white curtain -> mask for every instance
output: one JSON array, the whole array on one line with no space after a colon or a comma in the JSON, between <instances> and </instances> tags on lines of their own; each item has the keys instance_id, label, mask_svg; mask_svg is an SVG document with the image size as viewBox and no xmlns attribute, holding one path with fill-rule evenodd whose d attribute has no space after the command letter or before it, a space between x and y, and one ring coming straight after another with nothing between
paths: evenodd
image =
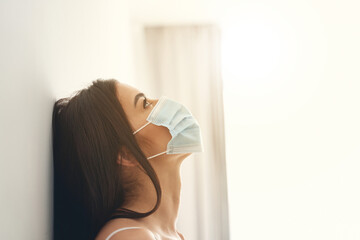
<instances>
[{"instance_id":1,"label":"white curtain","mask_svg":"<svg viewBox=\"0 0 360 240\"><path fill-rule=\"evenodd\" d=\"M194 154L185 160L181 168L182 186L179 216L177 224L179 231L183 233L187 240L229 240L228 206L227 193L225 148L222 85L220 69L220 43L221 31L217 25L202 25L150 26L134 25L133 31L135 52L135 76L138 88L155 97L165 95L186 105L198 120L201 128L204 144L204 152Z\"/></svg>"}]
</instances>

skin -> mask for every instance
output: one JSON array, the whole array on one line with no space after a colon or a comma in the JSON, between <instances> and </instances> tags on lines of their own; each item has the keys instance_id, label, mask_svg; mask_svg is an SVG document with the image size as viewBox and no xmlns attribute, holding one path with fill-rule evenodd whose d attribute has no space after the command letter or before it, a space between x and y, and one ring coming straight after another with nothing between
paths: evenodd
<instances>
[{"instance_id":1,"label":"skin","mask_svg":"<svg viewBox=\"0 0 360 240\"><path fill-rule=\"evenodd\" d=\"M142 227L147 229L156 234L158 239L165 240L184 239L181 233L177 232L176 227L176 222L178 214L181 187L180 170L181 162L192 153L184 154L163 154L148 160L154 169L159 179L162 192L162 196L161 203L157 211L147 217L139 219L130 219L120 218L111 220L103 227L98 235L97 240L104 239L112 232L120 228L127 227ZM151 210L156 204L156 191L149 177L137 168L137 163L133 156L125 149L123 150L128 153L122 159L122 163L118 159L118 164L123 164L124 171L127 171L131 176L136 176L139 183L135 196L130 201L126 201L123 207L139 212L146 212ZM157 103L158 99L152 99L147 96L147 108L143 108L145 97L140 97L135 108L134 106L134 99L135 95L141 92L137 89L129 85L118 82L117 86L118 98L123 107L129 121L134 131L135 131L147 123L146 118ZM171 134L167 128L150 123L134 135L146 157L149 157L162 152L166 150L167 144L171 139ZM117 239L154 239L152 235L144 230L137 229L122 231L114 235L110 240Z\"/></svg>"}]
</instances>

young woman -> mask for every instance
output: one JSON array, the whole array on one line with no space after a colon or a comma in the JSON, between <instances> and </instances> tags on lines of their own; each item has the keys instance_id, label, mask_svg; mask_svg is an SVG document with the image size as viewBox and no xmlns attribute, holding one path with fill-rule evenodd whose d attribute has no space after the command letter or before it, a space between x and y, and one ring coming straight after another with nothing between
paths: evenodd
<instances>
[{"instance_id":1,"label":"young woman","mask_svg":"<svg viewBox=\"0 0 360 240\"><path fill-rule=\"evenodd\" d=\"M53 118L54 199L54 239L72 239L123 240L131 239L146 240L184 240L184 236L175 229L178 212L181 187L180 168L182 161L192 153L203 151L199 124L186 107L179 103L164 96L158 99L149 99L136 88L113 79L106 80L98 79L87 88L77 92L72 97L60 99L54 103Z\"/></svg>"}]
</instances>

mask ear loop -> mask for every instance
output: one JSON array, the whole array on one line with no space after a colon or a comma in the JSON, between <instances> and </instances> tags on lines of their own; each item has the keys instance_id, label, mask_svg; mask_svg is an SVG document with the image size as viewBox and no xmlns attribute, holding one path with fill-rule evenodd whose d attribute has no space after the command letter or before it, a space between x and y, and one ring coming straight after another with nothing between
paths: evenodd
<instances>
[{"instance_id":1,"label":"mask ear loop","mask_svg":"<svg viewBox=\"0 0 360 240\"><path fill-rule=\"evenodd\" d=\"M156 157L167 152L168 151L165 151L160 153L147 158L148 160L152 158Z\"/></svg>"},{"instance_id":2,"label":"mask ear loop","mask_svg":"<svg viewBox=\"0 0 360 240\"><path fill-rule=\"evenodd\" d=\"M149 124L152 123L150 121L148 122L141 127L137 130L134 132L133 131L133 135L134 135ZM148 159L150 159L158 156L162 154L167 153L167 151L163 151L165 152L162 152L147 158ZM158 101L157 105L159 103Z\"/></svg>"},{"instance_id":3,"label":"mask ear loop","mask_svg":"<svg viewBox=\"0 0 360 240\"><path fill-rule=\"evenodd\" d=\"M134 135L149 124L152 122L148 122L145 124L137 130L134 132L133 131L133 135ZM150 159L158 156L167 152L168 151L165 151L160 153L147 158L148 159Z\"/></svg>"},{"instance_id":4,"label":"mask ear loop","mask_svg":"<svg viewBox=\"0 0 360 240\"><path fill-rule=\"evenodd\" d=\"M134 135L139 131L145 127L152 122L147 122L147 123L134 132L133 131L133 135Z\"/></svg>"}]
</instances>

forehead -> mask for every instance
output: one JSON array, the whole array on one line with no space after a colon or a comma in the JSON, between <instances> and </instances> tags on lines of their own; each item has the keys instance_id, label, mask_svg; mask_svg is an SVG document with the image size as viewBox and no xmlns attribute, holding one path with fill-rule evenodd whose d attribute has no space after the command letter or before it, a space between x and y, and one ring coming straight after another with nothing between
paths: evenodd
<instances>
[{"instance_id":1,"label":"forehead","mask_svg":"<svg viewBox=\"0 0 360 240\"><path fill-rule=\"evenodd\" d=\"M140 111L139 108L134 107L134 98L140 91L136 88L130 85L123 83L117 82L117 91L118 99L123 108L127 118L134 129L143 123L144 119L146 112L144 111Z\"/></svg>"},{"instance_id":2,"label":"forehead","mask_svg":"<svg viewBox=\"0 0 360 240\"><path fill-rule=\"evenodd\" d=\"M139 92L139 90L132 86L127 84L118 82L117 85L118 97L121 103L127 104L128 103L132 101L133 101L134 96Z\"/></svg>"},{"instance_id":3,"label":"forehead","mask_svg":"<svg viewBox=\"0 0 360 240\"><path fill-rule=\"evenodd\" d=\"M118 99L124 110L126 115L129 120L131 124L136 124L137 119L139 114L138 114L137 110L134 106L134 99L135 95L139 93L138 89L130 85L124 83L118 82L117 83L117 89Z\"/></svg>"}]
</instances>

